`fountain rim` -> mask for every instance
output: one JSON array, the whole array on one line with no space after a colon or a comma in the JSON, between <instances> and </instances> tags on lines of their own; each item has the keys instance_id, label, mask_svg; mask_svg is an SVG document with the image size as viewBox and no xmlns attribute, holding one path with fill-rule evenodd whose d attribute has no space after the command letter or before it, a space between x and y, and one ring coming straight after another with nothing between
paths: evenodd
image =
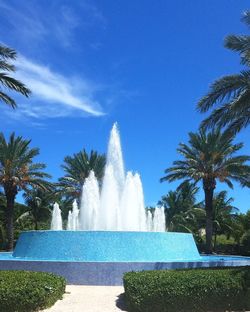
<instances>
[{"instance_id":1,"label":"fountain rim","mask_svg":"<svg viewBox=\"0 0 250 312\"><path fill-rule=\"evenodd\" d=\"M136 231L130 230L132 231L114 230L63 230L52 230L48 229L50 230L35 230L23 231L19 234L32 233L37 233L46 232L53 233L51 232L68 233L80 233L82 232L87 233L85 232L94 233L134 233L138 233L140 236L140 233L151 235L155 233L164 235L166 234L185 235L189 235L193 236L193 234L192 233L178 232L172 232L164 231L166 232L156 231Z\"/></svg>"}]
</instances>

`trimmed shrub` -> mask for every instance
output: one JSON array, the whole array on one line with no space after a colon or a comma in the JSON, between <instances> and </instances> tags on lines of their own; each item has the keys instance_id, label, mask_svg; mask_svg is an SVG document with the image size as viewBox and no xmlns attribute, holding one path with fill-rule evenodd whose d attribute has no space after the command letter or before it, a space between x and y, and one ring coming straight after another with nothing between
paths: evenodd
<instances>
[{"instance_id":1,"label":"trimmed shrub","mask_svg":"<svg viewBox=\"0 0 250 312\"><path fill-rule=\"evenodd\" d=\"M51 306L59 299L61 299L65 291L66 282L64 278L55 275L51 273L22 271L0 271L0 311L9 312L28 312L40 310Z\"/></svg>"},{"instance_id":2,"label":"trimmed shrub","mask_svg":"<svg viewBox=\"0 0 250 312\"><path fill-rule=\"evenodd\" d=\"M133 272L126 273L123 278L125 291L125 296L130 312L187 312L214 311L212 312L231 310L239 310L250 309L250 268L245 267L241 268L197 269L153 271Z\"/></svg>"}]
</instances>

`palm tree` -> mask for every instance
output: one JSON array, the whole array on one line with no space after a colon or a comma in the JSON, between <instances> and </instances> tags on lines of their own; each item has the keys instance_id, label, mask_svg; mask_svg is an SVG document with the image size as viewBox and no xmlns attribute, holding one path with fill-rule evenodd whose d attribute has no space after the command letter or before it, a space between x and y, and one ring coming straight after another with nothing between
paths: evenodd
<instances>
[{"instance_id":1,"label":"palm tree","mask_svg":"<svg viewBox=\"0 0 250 312\"><path fill-rule=\"evenodd\" d=\"M166 218L166 230L169 231L173 231L175 227L174 221L174 217L178 214L180 214L183 208L180 202L181 202L180 197L177 191L169 191L166 195L162 196L161 200L158 203L159 206L164 207L165 214Z\"/></svg>"},{"instance_id":2,"label":"palm tree","mask_svg":"<svg viewBox=\"0 0 250 312\"><path fill-rule=\"evenodd\" d=\"M11 134L8 143L3 135L1 132L0 137L0 184L3 188L6 199L6 228L8 244L8 250L13 250L13 221L15 198L20 190L28 191L30 187L37 187L45 190L50 187L50 183L43 179L51 177L42 171L46 166L41 163L33 163L33 158L39 154L39 149L35 148L30 148L29 145L31 141L24 139L20 136L15 137L14 133Z\"/></svg>"},{"instance_id":3,"label":"palm tree","mask_svg":"<svg viewBox=\"0 0 250 312\"><path fill-rule=\"evenodd\" d=\"M213 196L217 181L226 183L231 188L233 188L232 181L240 182L243 186L249 183L250 166L245 163L250 160L250 157L245 155L235 156L234 154L242 148L243 143L233 144L234 137L230 136L226 133L221 133L219 128L207 133L202 129L197 133L189 133L189 145L181 143L177 150L184 158L184 160L173 161L173 166L165 170L166 175L160 181L169 181L171 182L179 179L183 179L186 181L192 181L195 183L202 182L202 184L205 195L206 225L206 248L208 253L212 252L213 218Z\"/></svg>"},{"instance_id":4,"label":"palm tree","mask_svg":"<svg viewBox=\"0 0 250 312\"><path fill-rule=\"evenodd\" d=\"M233 219L236 215L239 209L231 205L234 199L231 197L227 198L227 191L222 191L214 195L213 202L213 222L214 244L214 250L216 250L217 236L219 233L223 233L228 235L229 236L231 234L232 230L232 225Z\"/></svg>"},{"instance_id":5,"label":"palm tree","mask_svg":"<svg viewBox=\"0 0 250 312\"><path fill-rule=\"evenodd\" d=\"M235 134L243 128L249 125L250 121L250 68L249 70L250 62L250 36L244 35L231 35L226 37L225 43L225 47L238 52L241 58L241 63L247 67L238 74L236 74L225 76L215 81L211 86L209 91L198 103L197 107L199 111L203 113L215 107L209 117L202 122L201 126L207 128L212 127L215 125L219 127L227 127L227 130ZM244 13L242 20L250 28L250 10Z\"/></svg>"},{"instance_id":6,"label":"palm tree","mask_svg":"<svg viewBox=\"0 0 250 312\"><path fill-rule=\"evenodd\" d=\"M41 221L46 221L50 218L51 214L51 207L53 202L55 202L51 199L53 198L53 193L49 192L46 192L41 189L37 188L34 188L23 194L24 199L26 204L28 208L28 211L27 211L20 216L19 217L17 221L18 221L26 217L30 217L33 221L35 226L35 230L38 230L38 222Z\"/></svg>"},{"instance_id":7,"label":"palm tree","mask_svg":"<svg viewBox=\"0 0 250 312\"><path fill-rule=\"evenodd\" d=\"M6 198L4 194L1 190L0 192L0 249L6 249L7 244L6 229ZM15 202L14 209L13 219L13 223L19 226L20 224L18 221L19 217L26 212L28 207L27 206L17 202ZM16 237L18 232L17 228L15 228L14 235L14 237Z\"/></svg>"},{"instance_id":8,"label":"palm tree","mask_svg":"<svg viewBox=\"0 0 250 312\"><path fill-rule=\"evenodd\" d=\"M16 79L8 75L9 72L15 72L16 70L15 66L11 63L8 61L12 61L15 60L17 55L15 51L12 49L8 47L1 45L0 46L0 84L1 82L0 91L0 100L13 108L16 108L16 103L13 98L12 98L4 92L3 93L3 89L9 89L10 91L14 91L20 93L25 96L28 97L31 92L23 83Z\"/></svg>"},{"instance_id":9,"label":"palm tree","mask_svg":"<svg viewBox=\"0 0 250 312\"><path fill-rule=\"evenodd\" d=\"M82 186L84 184L85 180L89 175L90 171L93 170L97 179L101 183L102 178L104 174L104 169L106 161L105 155L101 155L94 151L92 149L89 155L84 149L77 153L72 156L66 156L64 159L64 163L62 167L65 172L65 176L59 179L59 184L60 192L68 198L73 199L77 198L78 200L81 196Z\"/></svg>"},{"instance_id":10,"label":"palm tree","mask_svg":"<svg viewBox=\"0 0 250 312\"><path fill-rule=\"evenodd\" d=\"M197 214L202 213L203 215L203 210L199 209L200 203L196 203L196 196L199 189L197 186L189 182L185 182L180 185L175 191L169 191L166 196L165 194L158 203L159 206L163 206L165 210L166 220L166 227L167 231L181 231L192 232L194 228L193 224L197 223L196 221Z\"/></svg>"},{"instance_id":11,"label":"palm tree","mask_svg":"<svg viewBox=\"0 0 250 312\"><path fill-rule=\"evenodd\" d=\"M233 218L231 228L232 226L232 230L230 234L234 239L236 241L238 250L240 253L240 247L244 234L248 232L250 229L250 210L249 210L245 213L247 214L238 214Z\"/></svg>"}]
</instances>

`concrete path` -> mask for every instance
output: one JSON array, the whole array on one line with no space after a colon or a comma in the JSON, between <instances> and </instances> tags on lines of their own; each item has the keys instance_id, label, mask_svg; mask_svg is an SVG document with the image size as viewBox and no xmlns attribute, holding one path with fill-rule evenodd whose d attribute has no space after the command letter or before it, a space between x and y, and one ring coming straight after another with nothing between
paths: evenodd
<instances>
[{"instance_id":1,"label":"concrete path","mask_svg":"<svg viewBox=\"0 0 250 312\"><path fill-rule=\"evenodd\" d=\"M84 286L66 285L66 292L62 300L57 301L55 305L48 309L41 311L44 312L112 312L127 311L124 306L123 298L123 294L124 290L122 286Z\"/></svg>"}]
</instances>

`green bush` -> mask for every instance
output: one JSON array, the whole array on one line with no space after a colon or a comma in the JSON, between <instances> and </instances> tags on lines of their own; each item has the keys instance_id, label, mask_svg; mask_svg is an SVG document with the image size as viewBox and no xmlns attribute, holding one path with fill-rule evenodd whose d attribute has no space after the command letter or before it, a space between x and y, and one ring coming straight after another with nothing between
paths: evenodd
<instances>
[{"instance_id":1,"label":"green bush","mask_svg":"<svg viewBox=\"0 0 250 312\"><path fill-rule=\"evenodd\" d=\"M131 272L125 274L123 280L124 280L125 296L130 312L187 312L214 311L212 312L231 310L239 310L250 309L250 267L239 268L199 269L175 270Z\"/></svg>"},{"instance_id":2,"label":"green bush","mask_svg":"<svg viewBox=\"0 0 250 312\"><path fill-rule=\"evenodd\" d=\"M54 304L57 300L61 298L65 291L65 279L50 273L22 271L0 271L0 311L9 312L28 312L35 311L49 307Z\"/></svg>"}]
</instances>

